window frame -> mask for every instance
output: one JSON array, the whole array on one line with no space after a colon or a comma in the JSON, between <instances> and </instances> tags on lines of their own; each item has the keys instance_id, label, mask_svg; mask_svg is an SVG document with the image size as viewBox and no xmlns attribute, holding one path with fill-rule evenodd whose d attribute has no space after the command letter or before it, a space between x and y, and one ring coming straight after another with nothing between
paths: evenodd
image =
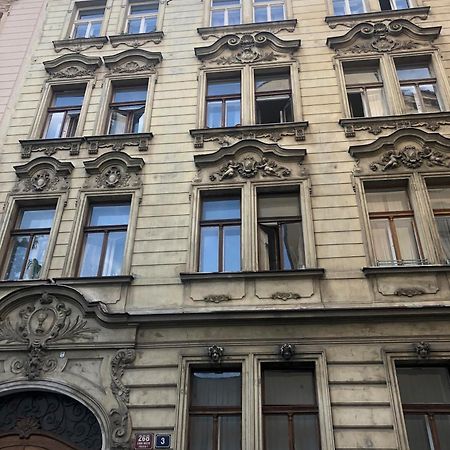
<instances>
[{"instance_id":1,"label":"window frame","mask_svg":"<svg viewBox=\"0 0 450 450\"><path fill-rule=\"evenodd\" d=\"M102 36L101 32L103 28L103 24L105 19L106 7L97 7L93 6L91 7L78 7L76 11L75 17L73 21L70 33L68 37L70 39L86 39L97 38ZM87 36L75 37L75 33L77 25L83 23L87 23L86 35L91 28L93 23L100 23L100 30L98 36ZM80 12L95 10L100 10L98 9L103 9L103 15L100 22L100 19L84 20L79 18Z\"/></svg>"},{"instance_id":2,"label":"window frame","mask_svg":"<svg viewBox=\"0 0 450 450\"><path fill-rule=\"evenodd\" d=\"M385 13L391 11L398 11L399 15L403 11L418 7L423 6L423 0L408 0L409 6L408 8L395 9L387 10L382 10L381 5L379 0L364 0L366 9L365 13L356 13L354 14L348 13L344 15L338 15L334 13L334 0L327 0L329 16L338 17L347 17L356 16L360 14ZM389 0L391 4L397 0Z\"/></svg>"},{"instance_id":3,"label":"window frame","mask_svg":"<svg viewBox=\"0 0 450 450\"><path fill-rule=\"evenodd\" d=\"M35 194L23 194L11 195L7 200L4 213L4 219L0 231L0 249L1 271L1 279L8 282L16 282L26 283L34 280L21 279L17 280L4 279L10 259L11 241L11 234L18 219L21 210L26 209L36 209L54 207L55 211L52 226L48 234L49 236L46 252L39 277L35 280L47 279L50 268L52 262L63 213L67 200L67 192L56 193L39 192L39 200Z\"/></svg>"},{"instance_id":4,"label":"window frame","mask_svg":"<svg viewBox=\"0 0 450 450\"><path fill-rule=\"evenodd\" d=\"M272 14L272 6L274 6L282 4L283 8L283 19L280 20L285 20L287 19L286 14L287 13L286 8L286 0L266 0L262 2L259 4L254 0L252 0L253 4L252 6L253 14L253 23L265 23L263 22L256 22L255 17L256 19L256 8L259 7L265 6L266 7L266 11L267 17L270 17L270 20L264 21L267 22L273 22L272 17L271 19Z\"/></svg>"},{"instance_id":5,"label":"window frame","mask_svg":"<svg viewBox=\"0 0 450 450\"><path fill-rule=\"evenodd\" d=\"M188 267L188 272L199 273L199 258L201 203L202 194L206 192L208 196L221 196L233 193L240 192L241 198L241 268L240 272L262 272L259 268L258 226L257 203L257 191L262 189L267 192L284 192L298 189L299 197L303 239L305 268L316 268L317 260L312 217L312 207L310 194L311 182L309 178L305 176L281 181L269 181L262 180L234 182L224 185L194 184L192 191L191 235L190 239ZM279 270L266 272L275 273Z\"/></svg>"},{"instance_id":6,"label":"window frame","mask_svg":"<svg viewBox=\"0 0 450 450\"><path fill-rule=\"evenodd\" d=\"M84 242L85 227L93 204L113 204L129 202L130 206L129 220L127 228L127 234L125 242L125 247L122 265L122 272L119 276L128 275L130 274L136 228L139 204L142 194L141 190L123 189L123 190L112 192L108 190L102 191L82 190L79 194L77 201L77 211L79 211L73 222L70 238L68 254L63 269L63 276L80 278L79 271ZM101 278L101 276L97 276L96 278Z\"/></svg>"},{"instance_id":7,"label":"window frame","mask_svg":"<svg viewBox=\"0 0 450 450\"><path fill-rule=\"evenodd\" d=\"M136 36L137 39L142 34L149 34L147 33L143 33L133 34L127 33L127 28L130 6L133 4L145 3L145 0L123 0L123 2L116 30L116 35L132 36ZM156 26L155 30L149 33L161 32L163 28L164 16L167 2L165 1L154 0L158 5L158 12L156 18Z\"/></svg>"}]
</instances>

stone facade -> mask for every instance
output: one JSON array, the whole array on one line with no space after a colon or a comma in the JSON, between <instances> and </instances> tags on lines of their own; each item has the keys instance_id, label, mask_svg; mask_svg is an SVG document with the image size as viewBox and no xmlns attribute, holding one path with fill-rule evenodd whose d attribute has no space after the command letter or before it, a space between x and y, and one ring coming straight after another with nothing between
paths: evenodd
<instances>
[{"instance_id":1,"label":"stone facade","mask_svg":"<svg viewBox=\"0 0 450 450\"><path fill-rule=\"evenodd\" d=\"M31 392L63 394L83 404L96 417L102 434L102 449L131 449L139 432L171 436L171 449L188 450L189 375L192 368L242 368L242 450L264 450L261 408L261 369L265 365L290 367L314 366L322 450L409 449L396 372L397 364L447 366L450 358L450 270L426 192L429 177L448 185L450 148L450 7L447 0L415 0L407 10L383 11L371 0L372 13L336 16L327 0L285 0L286 20L272 23L210 27L207 0L160 0L157 31L131 36L123 33L128 7L126 0L89 1L57 0L16 0L0 23L0 32L22 40L12 60L11 48L0 38L0 120L7 105L13 105L1 144L0 201L3 206L0 240L3 279L0 284L0 396ZM257 270L256 189L282 189L296 187L301 201L304 267L282 271ZM367 182L388 185L394 180L411 180L413 205L422 254L413 263L379 264L364 192ZM199 273L199 215L204 194L242 191L241 272ZM125 199L131 206L121 275L103 277L79 276L80 255L89 207L99 201L121 202ZM11 236L19 210L42 204L56 207L45 260L36 279L7 280L6 267L11 257ZM351 118L344 76L346 64L383 61L384 86L389 96L389 111L381 117ZM256 125L253 74L281 69L290 74L294 120L286 124ZM440 112L406 113L395 72L395 57L431 63L440 95ZM207 81L241 73L242 123L239 127L206 128L205 100ZM141 133L107 135L108 108L113 88L144 80L148 89ZM75 132L67 138L42 138L53 94L82 85L86 92ZM99 38L68 39L82 4L106 8ZM27 16L31 26L8 31L9 22ZM20 434L23 420L6 431L0 422L0 437ZM41 425L29 418L23 442ZM32 58L25 59L33 36ZM10 83L20 81L16 94Z\"/></svg>"}]
</instances>

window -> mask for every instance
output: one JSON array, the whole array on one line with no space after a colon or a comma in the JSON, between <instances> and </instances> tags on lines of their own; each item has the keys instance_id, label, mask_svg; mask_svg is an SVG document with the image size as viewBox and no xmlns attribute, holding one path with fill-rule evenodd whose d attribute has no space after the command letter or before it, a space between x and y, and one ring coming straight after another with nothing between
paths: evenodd
<instances>
[{"instance_id":1,"label":"window","mask_svg":"<svg viewBox=\"0 0 450 450\"><path fill-rule=\"evenodd\" d=\"M76 19L74 22L73 28L70 38L91 38L100 36L101 30L104 14L104 8L87 8L83 9L78 9Z\"/></svg>"},{"instance_id":2,"label":"window","mask_svg":"<svg viewBox=\"0 0 450 450\"><path fill-rule=\"evenodd\" d=\"M241 23L241 0L211 0L211 26L216 26L235 25Z\"/></svg>"},{"instance_id":3,"label":"window","mask_svg":"<svg viewBox=\"0 0 450 450\"><path fill-rule=\"evenodd\" d=\"M368 207L370 223L373 238L374 250L378 265L400 265L409 264L416 265L421 263L421 259L420 244L418 239L414 217L406 187L401 186L389 187L377 187L373 186L369 183L366 187L366 199Z\"/></svg>"},{"instance_id":4,"label":"window","mask_svg":"<svg viewBox=\"0 0 450 450\"><path fill-rule=\"evenodd\" d=\"M343 64L346 88L350 111L352 117L365 117L382 116L387 114L387 109L384 94L383 81L380 73L378 62L362 64L346 62Z\"/></svg>"},{"instance_id":5,"label":"window","mask_svg":"<svg viewBox=\"0 0 450 450\"><path fill-rule=\"evenodd\" d=\"M255 92L256 114L256 120L258 124L273 123L278 123L293 122L293 116L292 95L290 83L290 74L281 72L283 73L264 74L260 73L255 73Z\"/></svg>"},{"instance_id":6,"label":"window","mask_svg":"<svg viewBox=\"0 0 450 450\"><path fill-rule=\"evenodd\" d=\"M126 32L130 34L149 33L155 31L157 27L157 21L159 5L159 1L148 1L146 2L136 2L130 3L129 8L126 28Z\"/></svg>"},{"instance_id":7,"label":"window","mask_svg":"<svg viewBox=\"0 0 450 450\"><path fill-rule=\"evenodd\" d=\"M11 238L4 278L9 280L24 279L36 279L40 277L48 246L49 237L55 214L55 207L47 207L43 208L20 208L14 227L11 232Z\"/></svg>"},{"instance_id":8,"label":"window","mask_svg":"<svg viewBox=\"0 0 450 450\"><path fill-rule=\"evenodd\" d=\"M200 235L200 247L199 272L208 272L241 271L241 210L240 199L237 195L236 197L206 197L202 198L201 212Z\"/></svg>"},{"instance_id":9,"label":"window","mask_svg":"<svg viewBox=\"0 0 450 450\"><path fill-rule=\"evenodd\" d=\"M241 87L240 78L235 77L224 79L208 79L207 84L206 111L206 125L208 128L227 127L232 127L241 124Z\"/></svg>"},{"instance_id":10,"label":"window","mask_svg":"<svg viewBox=\"0 0 450 450\"><path fill-rule=\"evenodd\" d=\"M405 9L410 7L409 2L408 0L379 0L380 8L380 10L390 10Z\"/></svg>"},{"instance_id":11,"label":"window","mask_svg":"<svg viewBox=\"0 0 450 450\"><path fill-rule=\"evenodd\" d=\"M367 12L366 1L364 0L333 0L334 14L336 15L359 14Z\"/></svg>"},{"instance_id":12,"label":"window","mask_svg":"<svg viewBox=\"0 0 450 450\"><path fill-rule=\"evenodd\" d=\"M284 0L254 0L254 22L264 22L284 20L285 18L285 7Z\"/></svg>"},{"instance_id":13,"label":"window","mask_svg":"<svg viewBox=\"0 0 450 450\"><path fill-rule=\"evenodd\" d=\"M241 396L242 386L241 373L240 369L229 369L217 371L207 370L193 370L191 374L190 398L189 411L189 450L201 450L222 449L241 450L241 431L242 401Z\"/></svg>"},{"instance_id":14,"label":"window","mask_svg":"<svg viewBox=\"0 0 450 450\"><path fill-rule=\"evenodd\" d=\"M444 257L447 264L450 264L450 189L448 186L431 184L432 183L426 183L429 184L428 191L436 225L444 253Z\"/></svg>"},{"instance_id":15,"label":"window","mask_svg":"<svg viewBox=\"0 0 450 450\"><path fill-rule=\"evenodd\" d=\"M450 379L448 367L422 366L420 367L397 367L396 371L409 445L409 450L443 450L449 448L450 444Z\"/></svg>"},{"instance_id":16,"label":"window","mask_svg":"<svg viewBox=\"0 0 450 450\"><path fill-rule=\"evenodd\" d=\"M432 72L429 61L418 60L402 58L397 58L395 62L397 74L404 103L405 113L414 113L437 112L441 111L441 106L436 85L438 81Z\"/></svg>"},{"instance_id":17,"label":"window","mask_svg":"<svg viewBox=\"0 0 450 450\"><path fill-rule=\"evenodd\" d=\"M302 368L273 368L270 366L263 368L263 382L262 409L264 437L264 450L317 450L321 448L320 439L318 409L315 384L314 369Z\"/></svg>"},{"instance_id":18,"label":"window","mask_svg":"<svg viewBox=\"0 0 450 450\"><path fill-rule=\"evenodd\" d=\"M82 250L79 267L79 276L84 277L111 276L121 275L123 271L122 267L123 263L130 211L130 203L123 203L111 204L92 204L90 207L86 226L84 228L84 236Z\"/></svg>"},{"instance_id":19,"label":"window","mask_svg":"<svg viewBox=\"0 0 450 450\"><path fill-rule=\"evenodd\" d=\"M144 117L147 95L147 83L142 85L120 86L120 85L113 87L112 98L109 107L109 119L108 134L140 133L144 131Z\"/></svg>"},{"instance_id":20,"label":"window","mask_svg":"<svg viewBox=\"0 0 450 450\"><path fill-rule=\"evenodd\" d=\"M84 97L84 89L78 89L76 90L71 90L59 91L54 92L47 114L47 121L44 129L43 138L47 139L71 137L75 136Z\"/></svg>"},{"instance_id":21,"label":"window","mask_svg":"<svg viewBox=\"0 0 450 450\"><path fill-rule=\"evenodd\" d=\"M299 196L299 192L287 193L266 193L260 192L258 196L258 231L259 253L259 270L287 270L298 269L305 267L303 238Z\"/></svg>"}]
</instances>

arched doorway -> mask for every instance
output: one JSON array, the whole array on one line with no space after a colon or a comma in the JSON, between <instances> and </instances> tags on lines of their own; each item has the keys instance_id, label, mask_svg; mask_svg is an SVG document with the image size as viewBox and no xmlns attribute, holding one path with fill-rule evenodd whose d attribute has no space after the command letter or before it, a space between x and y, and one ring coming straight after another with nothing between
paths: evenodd
<instances>
[{"instance_id":1,"label":"arched doorway","mask_svg":"<svg viewBox=\"0 0 450 450\"><path fill-rule=\"evenodd\" d=\"M65 395L41 391L28 391L0 397L0 450L102 450L102 436L99 423L91 411L82 404Z\"/></svg>"}]
</instances>

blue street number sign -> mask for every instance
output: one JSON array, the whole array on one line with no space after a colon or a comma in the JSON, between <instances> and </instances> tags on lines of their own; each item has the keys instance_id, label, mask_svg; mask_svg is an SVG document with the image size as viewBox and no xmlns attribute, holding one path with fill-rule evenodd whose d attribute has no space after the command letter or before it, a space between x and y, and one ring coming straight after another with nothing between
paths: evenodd
<instances>
[{"instance_id":1,"label":"blue street number sign","mask_svg":"<svg viewBox=\"0 0 450 450\"><path fill-rule=\"evenodd\" d=\"M171 445L171 435L165 434L156 434L155 443L155 449L170 449Z\"/></svg>"}]
</instances>

